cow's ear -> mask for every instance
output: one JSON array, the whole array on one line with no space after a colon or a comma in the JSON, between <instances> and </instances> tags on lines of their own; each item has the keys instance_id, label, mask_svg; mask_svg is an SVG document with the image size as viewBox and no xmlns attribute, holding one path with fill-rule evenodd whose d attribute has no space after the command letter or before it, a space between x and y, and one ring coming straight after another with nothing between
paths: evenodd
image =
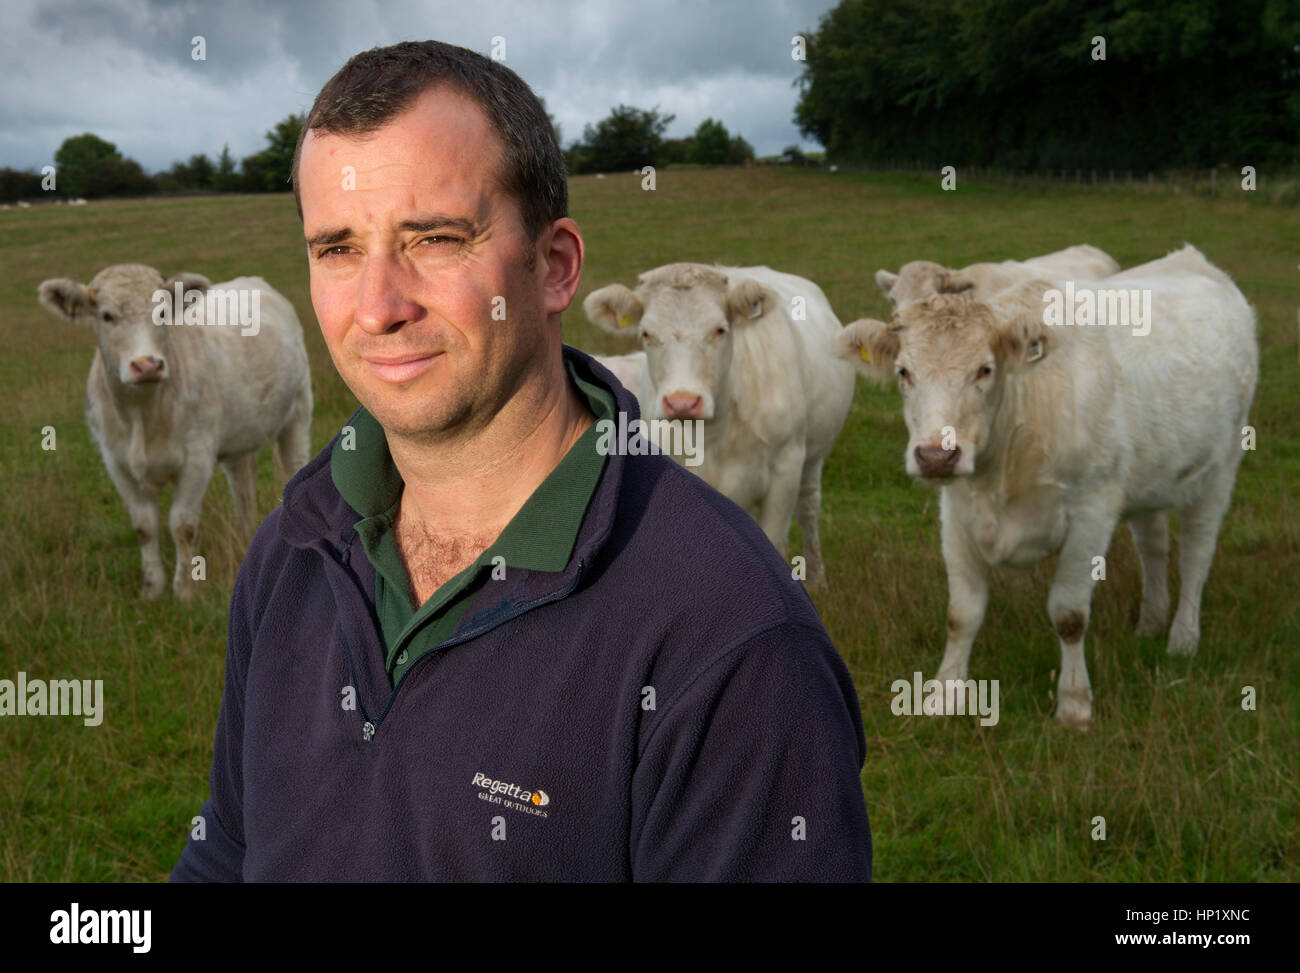
<instances>
[{"instance_id":1,"label":"cow's ear","mask_svg":"<svg viewBox=\"0 0 1300 973\"><path fill-rule=\"evenodd\" d=\"M194 290L201 291L207 291L212 285L210 280L206 276L191 272L182 272L174 275L165 282L163 287L170 292L174 293L176 284L181 283L184 291Z\"/></svg>"},{"instance_id":2,"label":"cow's ear","mask_svg":"<svg viewBox=\"0 0 1300 973\"><path fill-rule=\"evenodd\" d=\"M1001 292L990 304L995 319L992 346L995 355L1005 368L1014 369L1040 360L1048 352L1049 338L1048 329L1044 321L1044 293L1056 286L1044 280L1034 280L1017 285Z\"/></svg>"},{"instance_id":3,"label":"cow's ear","mask_svg":"<svg viewBox=\"0 0 1300 973\"><path fill-rule=\"evenodd\" d=\"M593 324L611 333L620 334L632 333L644 313L644 305L634 292L622 284L612 284L592 292L584 301L583 308L587 319Z\"/></svg>"},{"instance_id":4,"label":"cow's ear","mask_svg":"<svg viewBox=\"0 0 1300 973\"><path fill-rule=\"evenodd\" d=\"M890 272L884 269L878 269L875 274L875 281L887 299L898 279L898 275Z\"/></svg>"},{"instance_id":5,"label":"cow's ear","mask_svg":"<svg viewBox=\"0 0 1300 973\"><path fill-rule=\"evenodd\" d=\"M734 324L761 317L776 306L778 299L775 293L758 281L749 278L736 281L728 288L726 300L726 309L728 320Z\"/></svg>"},{"instance_id":6,"label":"cow's ear","mask_svg":"<svg viewBox=\"0 0 1300 973\"><path fill-rule=\"evenodd\" d=\"M860 319L845 326L836 337L834 344L834 354L854 364L858 372L877 382L885 382L892 378L894 373L894 362L899 350L899 339L897 331L885 323L875 319Z\"/></svg>"},{"instance_id":7,"label":"cow's ear","mask_svg":"<svg viewBox=\"0 0 1300 973\"><path fill-rule=\"evenodd\" d=\"M38 289L39 303L53 314L75 321L82 310L93 304L93 299L85 286L69 278L55 278L44 281Z\"/></svg>"},{"instance_id":8,"label":"cow's ear","mask_svg":"<svg viewBox=\"0 0 1300 973\"><path fill-rule=\"evenodd\" d=\"M975 279L962 271L946 271L940 273L936 284L938 292L953 294L966 292L972 290L976 285Z\"/></svg>"}]
</instances>

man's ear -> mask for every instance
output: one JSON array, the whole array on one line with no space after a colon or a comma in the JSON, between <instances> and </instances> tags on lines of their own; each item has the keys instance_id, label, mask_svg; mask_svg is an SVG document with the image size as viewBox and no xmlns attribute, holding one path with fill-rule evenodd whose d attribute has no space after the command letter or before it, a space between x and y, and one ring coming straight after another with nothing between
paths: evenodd
<instances>
[{"instance_id":1,"label":"man's ear","mask_svg":"<svg viewBox=\"0 0 1300 973\"><path fill-rule=\"evenodd\" d=\"M756 319L774 308L778 302L777 295L758 281L751 279L743 279L733 283L728 290L726 300L726 309L728 320L733 323L742 323L747 320Z\"/></svg>"},{"instance_id":2,"label":"man's ear","mask_svg":"<svg viewBox=\"0 0 1300 973\"><path fill-rule=\"evenodd\" d=\"M875 280L878 286L886 297L888 298L892 290L898 279L898 275L890 272L884 269L878 269L875 274Z\"/></svg>"},{"instance_id":3,"label":"man's ear","mask_svg":"<svg viewBox=\"0 0 1300 973\"><path fill-rule=\"evenodd\" d=\"M899 350L900 343L897 331L885 323L875 319L860 319L845 326L836 337L833 348L834 354L853 363L859 373L876 382L885 382L892 378L894 373L894 362Z\"/></svg>"},{"instance_id":4,"label":"man's ear","mask_svg":"<svg viewBox=\"0 0 1300 973\"><path fill-rule=\"evenodd\" d=\"M995 318L993 346L994 354L1005 369L1012 370L1039 360L1047 353L1049 342L1048 328L1044 321L1045 293L1056 286L1046 280L1034 280L1010 287L1000 293L988 304Z\"/></svg>"},{"instance_id":5,"label":"man's ear","mask_svg":"<svg viewBox=\"0 0 1300 973\"><path fill-rule=\"evenodd\" d=\"M590 322L608 332L618 334L628 334L640 320L644 312L644 305L635 293L622 284L611 284L597 290L588 295L583 304L584 313Z\"/></svg>"},{"instance_id":6,"label":"man's ear","mask_svg":"<svg viewBox=\"0 0 1300 973\"><path fill-rule=\"evenodd\" d=\"M38 288L38 302L54 315L75 321L82 310L93 304L93 300L85 286L68 278L55 278L44 281Z\"/></svg>"}]
</instances>

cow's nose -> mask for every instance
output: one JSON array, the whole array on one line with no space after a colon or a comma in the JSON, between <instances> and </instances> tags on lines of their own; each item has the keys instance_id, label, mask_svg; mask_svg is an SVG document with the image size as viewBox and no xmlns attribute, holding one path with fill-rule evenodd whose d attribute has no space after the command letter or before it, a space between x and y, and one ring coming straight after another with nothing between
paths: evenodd
<instances>
[{"instance_id":1,"label":"cow's nose","mask_svg":"<svg viewBox=\"0 0 1300 973\"><path fill-rule=\"evenodd\" d=\"M914 451L918 466L922 474L927 477L951 477L961 454L960 448L945 449L941 447L929 446L918 446Z\"/></svg>"},{"instance_id":2,"label":"cow's nose","mask_svg":"<svg viewBox=\"0 0 1300 973\"><path fill-rule=\"evenodd\" d=\"M150 356L144 356L131 361L129 366L132 379L137 382L143 382L156 381L162 378L164 363L161 358Z\"/></svg>"},{"instance_id":3,"label":"cow's nose","mask_svg":"<svg viewBox=\"0 0 1300 973\"><path fill-rule=\"evenodd\" d=\"M662 402L665 415L671 419L691 419L698 418L702 411L703 401L702 396L685 394L664 395Z\"/></svg>"}]
</instances>

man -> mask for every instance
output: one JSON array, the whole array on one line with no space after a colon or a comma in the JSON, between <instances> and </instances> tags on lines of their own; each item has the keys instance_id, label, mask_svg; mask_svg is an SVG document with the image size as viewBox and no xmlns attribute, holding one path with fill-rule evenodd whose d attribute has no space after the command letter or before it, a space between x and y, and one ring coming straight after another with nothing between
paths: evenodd
<instances>
[{"instance_id":1,"label":"man","mask_svg":"<svg viewBox=\"0 0 1300 973\"><path fill-rule=\"evenodd\" d=\"M667 456L610 454L598 420L636 419L636 400L590 357L561 344L560 318L579 287L584 242L568 213L563 162L541 103L511 70L467 50L427 41L358 54L321 91L305 123L295 169L315 310L335 367L362 405L339 436L294 478L248 550L232 595L227 672L201 841L191 838L172 880L864 880L870 877L870 838L859 778L865 749L855 688L801 585L750 517Z\"/></svg>"}]
</instances>

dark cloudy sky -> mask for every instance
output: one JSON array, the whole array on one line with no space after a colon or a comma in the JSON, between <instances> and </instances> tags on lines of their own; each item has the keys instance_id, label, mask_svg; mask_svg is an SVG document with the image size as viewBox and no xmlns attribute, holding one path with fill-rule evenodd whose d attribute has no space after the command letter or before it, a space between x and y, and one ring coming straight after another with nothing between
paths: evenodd
<instances>
[{"instance_id":1,"label":"dark cloudy sky","mask_svg":"<svg viewBox=\"0 0 1300 973\"><path fill-rule=\"evenodd\" d=\"M505 39L506 62L544 98L568 145L619 102L676 114L669 136L686 135L710 115L748 139L762 156L792 143L817 147L801 139L792 119L801 64L791 59L791 36L812 31L835 0L582 0L432 0L231 0L5 0L4 30L0 40L0 166L27 168L48 164L66 136L92 130L152 172L199 151L215 157L227 142L237 159L264 147L264 133L288 113L306 110L320 86L351 54L366 48L402 40L434 38L489 53L494 35ZM200 34L206 41L206 61L193 60L191 38Z\"/></svg>"}]
</instances>

